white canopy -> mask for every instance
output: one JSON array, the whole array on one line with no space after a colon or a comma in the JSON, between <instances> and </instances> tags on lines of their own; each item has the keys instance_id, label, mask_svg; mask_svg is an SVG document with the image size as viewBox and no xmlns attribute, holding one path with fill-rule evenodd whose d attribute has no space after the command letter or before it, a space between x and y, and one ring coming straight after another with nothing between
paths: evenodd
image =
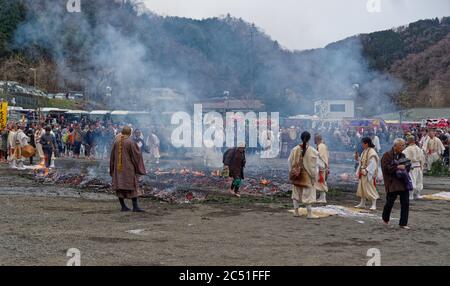
<instances>
[{"instance_id":1,"label":"white canopy","mask_svg":"<svg viewBox=\"0 0 450 286\"><path fill-rule=\"evenodd\" d=\"M48 112L53 112L51 111L58 112L65 112L69 111L67 109L53 108L41 108L40 110L45 113Z\"/></svg>"},{"instance_id":2,"label":"white canopy","mask_svg":"<svg viewBox=\"0 0 450 286\"><path fill-rule=\"evenodd\" d=\"M113 111L112 110L111 115L127 115L131 113L128 111Z\"/></svg>"},{"instance_id":3,"label":"white canopy","mask_svg":"<svg viewBox=\"0 0 450 286\"><path fill-rule=\"evenodd\" d=\"M110 114L111 112L107 110L94 110L89 113L92 115L103 115Z\"/></svg>"},{"instance_id":4,"label":"white canopy","mask_svg":"<svg viewBox=\"0 0 450 286\"><path fill-rule=\"evenodd\" d=\"M65 113L68 114L89 114L89 112L82 110L69 110Z\"/></svg>"},{"instance_id":5,"label":"white canopy","mask_svg":"<svg viewBox=\"0 0 450 286\"><path fill-rule=\"evenodd\" d=\"M112 110L111 115L134 115L145 114L149 114L149 112L141 111L131 111L115 110L117 111L113 111Z\"/></svg>"}]
</instances>

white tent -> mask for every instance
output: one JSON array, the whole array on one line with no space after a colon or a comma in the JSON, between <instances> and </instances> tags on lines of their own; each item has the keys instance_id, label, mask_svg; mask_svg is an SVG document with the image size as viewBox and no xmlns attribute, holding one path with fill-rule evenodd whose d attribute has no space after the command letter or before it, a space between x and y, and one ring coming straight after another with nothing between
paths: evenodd
<instances>
[{"instance_id":1,"label":"white tent","mask_svg":"<svg viewBox=\"0 0 450 286\"><path fill-rule=\"evenodd\" d=\"M89 114L89 112L82 110L69 110L65 113L68 114Z\"/></svg>"},{"instance_id":2,"label":"white tent","mask_svg":"<svg viewBox=\"0 0 450 286\"><path fill-rule=\"evenodd\" d=\"M105 110L94 110L89 113L92 115L106 115L111 113L111 111Z\"/></svg>"}]
</instances>

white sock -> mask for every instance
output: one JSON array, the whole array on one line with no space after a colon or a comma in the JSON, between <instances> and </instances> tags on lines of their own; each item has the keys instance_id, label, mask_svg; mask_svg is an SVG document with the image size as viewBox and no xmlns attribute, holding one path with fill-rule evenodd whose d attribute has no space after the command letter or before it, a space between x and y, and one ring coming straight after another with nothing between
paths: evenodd
<instances>
[{"instance_id":1,"label":"white sock","mask_svg":"<svg viewBox=\"0 0 450 286\"><path fill-rule=\"evenodd\" d=\"M364 207L365 205L365 199L363 198L361 198L360 204L357 206Z\"/></svg>"},{"instance_id":2,"label":"white sock","mask_svg":"<svg viewBox=\"0 0 450 286\"><path fill-rule=\"evenodd\" d=\"M320 192L319 201L326 201L326 192Z\"/></svg>"},{"instance_id":3,"label":"white sock","mask_svg":"<svg viewBox=\"0 0 450 286\"><path fill-rule=\"evenodd\" d=\"M307 216L310 217L312 217L312 209L311 205L306 205L307 212Z\"/></svg>"},{"instance_id":4,"label":"white sock","mask_svg":"<svg viewBox=\"0 0 450 286\"><path fill-rule=\"evenodd\" d=\"M372 204L371 208L376 209L376 204L377 200L373 200L372 203Z\"/></svg>"},{"instance_id":5,"label":"white sock","mask_svg":"<svg viewBox=\"0 0 450 286\"><path fill-rule=\"evenodd\" d=\"M293 200L293 203L294 209L298 209L299 207L299 202L297 200Z\"/></svg>"}]
</instances>

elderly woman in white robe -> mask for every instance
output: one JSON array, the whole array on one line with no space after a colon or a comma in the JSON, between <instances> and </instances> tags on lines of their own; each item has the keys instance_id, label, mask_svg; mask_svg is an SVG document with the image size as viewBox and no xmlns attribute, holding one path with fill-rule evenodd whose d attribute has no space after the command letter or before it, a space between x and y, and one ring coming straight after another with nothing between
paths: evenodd
<instances>
[{"instance_id":1,"label":"elderly woman in white robe","mask_svg":"<svg viewBox=\"0 0 450 286\"><path fill-rule=\"evenodd\" d=\"M297 166L300 165L301 173L301 177L297 182L293 182L292 191L292 195L291 197L293 201L295 216L299 218L299 203L301 202L306 205L308 219L312 219L319 218L313 214L311 205L316 203L316 190L314 186L317 175L317 167L318 151L308 144L311 137L310 133L304 131L301 136L302 144L297 146L292 150L288 160L289 164L289 172Z\"/></svg>"},{"instance_id":2,"label":"elderly woman in white robe","mask_svg":"<svg viewBox=\"0 0 450 286\"><path fill-rule=\"evenodd\" d=\"M376 184L376 180L381 178L382 174L380 160L378 155L374 148L375 146L370 138L366 137L362 139L362 143L363 151L361 155L359 165L356 173L359 178L358 189L356 194L361 200L360 204L357 205L356 208L365 208L366 199L367 200L371 201L372 205L371 204L370 210L376 210L376 202L380 197L377 190Z\"/></svg>"}]
</instances>

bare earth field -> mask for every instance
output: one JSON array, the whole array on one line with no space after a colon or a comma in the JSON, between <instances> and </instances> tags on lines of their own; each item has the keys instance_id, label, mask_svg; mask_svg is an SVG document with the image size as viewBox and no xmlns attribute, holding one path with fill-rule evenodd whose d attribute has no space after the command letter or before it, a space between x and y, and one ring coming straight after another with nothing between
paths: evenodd
<instances>
[{"instance_id":1,"label":"bare earth field","mask_svg":"<svg viewBox=\"0 0 450 286\"><path fill-rule=\"evenodd\" d=\"M59 186L48 186L37 184L21 172L7 169L5 165L0 165L0 265L50 265L65 266L68 259L65 252L72 247L81 250L81 265L223 265L227 266L246 265L348 265L365 266L369 258L366 251L371 248L378 248L381 252L381 265L450 265L450 203L443 201L415 201L411 202L410 223L412 229L408 231L399 229L395 219L390 227L385 227L379 219L367 218L330 217L318 220L295 218L288 211L291 202L287 196L270 199L245 197L240 200L221 194L201 204L174 205L149 199L141 199L141 205L148 212L141 214L119 212L118 203L113 195ZM354 192L332 191L328 198L329 204L352 207L357 203ZM450 190L450 178L433 179L427 177L425 194ZM378 203L377 215L381 217L381 210L384 203L384 192L381 188L383 200ZM394 208L393 217L399 219L399 205L398 200Z\"/></svg>"}]
</instances>

